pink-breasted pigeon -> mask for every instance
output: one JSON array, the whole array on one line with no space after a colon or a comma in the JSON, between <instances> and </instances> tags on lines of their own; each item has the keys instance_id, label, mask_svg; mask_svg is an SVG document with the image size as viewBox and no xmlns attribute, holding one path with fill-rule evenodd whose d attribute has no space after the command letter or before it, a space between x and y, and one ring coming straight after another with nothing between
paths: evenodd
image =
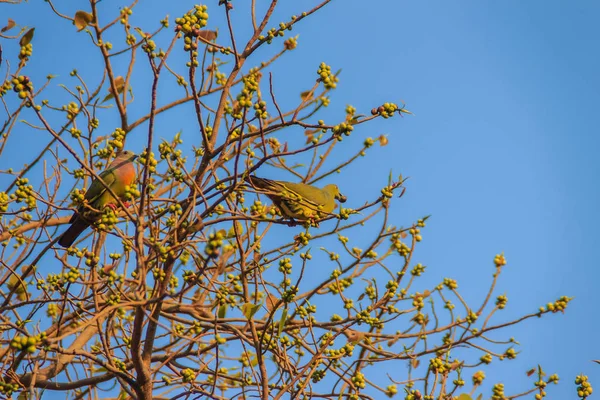
<instances>
[{"instance_id":1,"label":"pink-breasted pigeon","mask_svg":"<svg viewBox=\"0 0 600 400\"><path fill-rule=\"evenodd\" d=\"M71 225L61 236L58 242L62 247L70 247L80 234L92 223L99 217L105 206L117 207L118 203L114 197L98 179L94 179L91 184L85 195L85 204L80 206L70 220ZM132 161L138 156L131 152L126 150L119 153L106 170L98 175L106 185L111 188L115 195L123 201L126 193L126 188L134 182L136 178L136 171Z\"/></svg>"}]
</instances>

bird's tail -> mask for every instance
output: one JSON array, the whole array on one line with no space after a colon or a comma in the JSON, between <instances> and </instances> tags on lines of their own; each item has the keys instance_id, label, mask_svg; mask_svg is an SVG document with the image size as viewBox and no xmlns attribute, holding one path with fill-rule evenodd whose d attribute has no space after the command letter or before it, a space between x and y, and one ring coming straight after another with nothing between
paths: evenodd
<instances>
[{"instance_id":1,"label":"bird's tail","mask_svg":"<svg viewBox=\"0 0 600 400\"><path fill-rule=\"evenodd\" d=\"M267 179L249 175L244 178L246 182L250 184L253 188L266 190L270 191L274 191L278 188L274 181Z\"/></svg>"},{"instance_id":2,"label":"bird's tail","mask_svg":"<svg viewBox=\"0 0 600 400\"><path fill-rule=\"evenodd\" d=\"M58 242L58 244L65 248L70 247L73 243L79 236L90 224L81 217L75 217L72 222L70 226L61 236Z\"/></svg>"}]
</instances>

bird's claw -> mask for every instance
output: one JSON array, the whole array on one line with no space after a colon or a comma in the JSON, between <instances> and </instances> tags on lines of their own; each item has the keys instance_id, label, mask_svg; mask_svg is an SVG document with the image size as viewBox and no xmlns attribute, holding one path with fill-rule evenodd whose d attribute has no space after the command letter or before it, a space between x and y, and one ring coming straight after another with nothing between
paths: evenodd
<instances>
[{"instance_id":1,"label":"bird's claw","mask_svg":"<svg viewBox=\"0 0 600 400\"><path fill-rule=\"evenodd\" d=\"M119 207L119 205L113 203L109 203L104 207L108 207L114 211L116 211ZM123 204L127 209L130 205L131 204L127 201L123 201Z\"/></svg>"}]
</instances>

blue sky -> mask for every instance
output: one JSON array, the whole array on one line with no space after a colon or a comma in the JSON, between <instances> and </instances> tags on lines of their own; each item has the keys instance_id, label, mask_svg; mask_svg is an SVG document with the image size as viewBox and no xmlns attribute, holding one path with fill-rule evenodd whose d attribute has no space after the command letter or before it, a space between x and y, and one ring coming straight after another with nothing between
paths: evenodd
<instances>
[{"instance_id":1,"label":"blue sky","mask_svg":"<svg viewBox=\"0 0 600 400\"><path fill-rule=\"evenodd\" d=\"M509 304L497 320L511 319L564 295L576 297L565 314L529 321L506 332L522 343L518 360L493 365L489 370L495 381L504 380L509 394L531 387L524 372L540 363L550 373L559 373L561 384L548 390L549 398L575 398L574 376L583 372L594 382L600 382L600 366L589 361L600 356L596 335L599 303L593 287L600 280L597 259L600 194L597 185L600 167L597 108L600 103L600 58L598 54L600 3L582 0L575 2L551 1L381 1L337 0L296 28L292 34L299 34L299 46L273 69L275 91L283 104L291 104L312 79L321 60L343 71L325 118L340 118L347 103L364 113L386 101L403 102L416 115L375 122L355 131L355 140L389 133L390 145L380 148L335 179L354 208L385 186L388 172L410 176L405 197L394 210L394 220L403 225L431 213L416 259L428 266L428 279L435 283L445 277L456 278L466 299L479 303L490 283L494 255L504 250L508 262L497 289L508 294ZM8 10L18 22L38 26L34 46L35 74L61 73L64 78L75 64L62 62L61 53L50 53L50 41L73 35L69 28L41 36L48 13L31 14L33 4ZM185 130L185 114L173 114L158 126ZM303 11L293 2L282 2L281 18ZM154 0L141 15L161 15L163 7ZM190 9L191 1L173 5L172 17ZM32 144L31 137L25 136L9 144L15 150L24 143ZM74 52L84 40L82 33L64 51ZM93 71L93 63L78 59L78 69ZM143 100L143 88L134 88Z\"/></svg>"},{"instance_id":2,"label":"blue sky","mask_svg":"<svg viewBox=\"0 0 600 400\"><path fill-rule=\"evenodd\" d=\"M410 215L432 214L418 258L430 267L429 274L455 277L469 298L479 299L490 279L492 254L504 250L509 263L498 286L510 298L505 317L515 316L518 310L532 310L562 294L576 297L565 315L529 321L510 333L523 344L518 360L495 367L506 384L507 391L525 387L524 371L540 363L563 378L563 384L548 391L550 398L574 398L573 378L580 372L588 373L593 384L600 376L598 365L589 362L600 353L594 334L599 324L596 310L599 303L592 286L600 277L596 263L599 191L594 184L600 168L596 152L599 144L596 106L600 97L599 58L592 49L600 31L597 21L600 9L598 3L549 1L463 2L429 1L424 2L349 2L340 7L332 6L319 18L349 23L325 26L317 35L340 38L330 47L329 57L338 57L345 70L341 78L351 86L342 85L336 95L364 108L389 96L403 99L416 116L396 121L391 135L392 145L382 150L376 168L397 170L411 177L405 201L397 212L400 219ZM369 171L356 169L368 186ZM302 35L303 43L317 34ZM360 15L361 27L351 15ZM333 19L338 12L346 16ZM363 50L369 57L359 56Z\"/></svg>"}]
</instances>

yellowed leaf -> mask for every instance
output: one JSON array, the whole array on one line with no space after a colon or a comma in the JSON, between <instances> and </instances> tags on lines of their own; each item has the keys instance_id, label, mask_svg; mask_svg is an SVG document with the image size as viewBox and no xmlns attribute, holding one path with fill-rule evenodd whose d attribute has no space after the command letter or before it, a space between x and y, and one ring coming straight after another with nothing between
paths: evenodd
<instances>
[{"instance_id":1,"label":"yellowed leaf","mask_svg":"<svg viewBox=\"0 0 600 400\"><path fill-rule=\"evenodd\" d=\"M11 29L15 26L16 26L16 22L13 20L9 18L8 19L7 25L0 30L0 32L5 32Z\"/></svg>"},{"instance_id":2,"label":"yellowed leaf","mask_svg":"<svg viewBox=\"0 0 600 400\"><path fill-rule=\"evenodd\" d=\"M21 37L20 42L19 41L20 46L25 46L30 43L33 38L34 34L35 28L31 28Z\"/></svg>"},{"instance_id":3,"label":"yellowed leaf","mask_svg":"<svg viewBox=\"0 0 600 400\"><path fill-rule=\"evenodd\" d=\"M86 28L86 27L94 22L94 18L93 15L84 11L80 10L75 13L73 24L78 28L78 31L80 31Z\"/></svg>"},{"instance_id":4,"label":"yellowed leaf","mask_svg":"<svg viewBox=\"0 0 600 400\"><path fill-rule=\"evenodd\" d=\"M125 90L125 81L123 77L118 75L115 79L115 85L117 90L117 94L122 94ZM108 90L109 94L102 100L102 104L103 103L115 97L111 86L109 86ZM129 92L133 98L133 95L131 87L129 87Z\"/></svg>"},{"instance_id":5,"label":"yellowed leaf","mask_svg":"<svg viewBox=\"0 0 600 400\"><path fill-rule=\"evenodd\" d=\"M313 92L311 91L305 91L300 93L300 96L303 101L305 101L309 100L313 98Z\"/></svg>"},{"instance_id":6,"label":"yellowed leaf","mask_svg":"<svg viewBox=\"0 0 600 400\"><path fill-rule=\"evenodd\" d=\"M242 311L245 317L249 320L253 319L252 318L260 308L261 304L256 305L252 303L245 303L242 307Z\"/></svg>"}]
</instances>

